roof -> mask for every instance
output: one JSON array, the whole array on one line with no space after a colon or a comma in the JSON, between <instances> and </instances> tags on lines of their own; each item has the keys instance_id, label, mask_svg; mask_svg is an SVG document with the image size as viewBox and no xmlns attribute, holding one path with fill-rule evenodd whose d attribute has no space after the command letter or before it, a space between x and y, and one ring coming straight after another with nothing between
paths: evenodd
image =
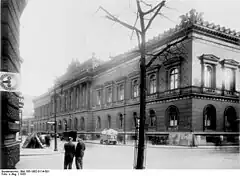
<instances>
[{"instance_id":1,"label":"roof","mask_svg":"<svg viewBox=\"0 0 240 176\"><path fill-rule=\"evenodd\" d=\"M171 28L155 37L147 41L146 46L148 50L152 50L157 47L159 47L184 35L186 35L188 30L194 29L199 31L203 31L206 33L210 33L219 37L227 38L235 44L240 45L240 33L230 29L223 26L217 25L203 20L203 13L199 13L193 9L184 15L180 16L181 21L179 25L177 25L173 28ZM87 74L83 73L90 72L95 74L95 75L100 73L126 61L133 59L139 56L138 48L136 47L122 54L112 57L111 56L111 60L104 62L98 59L96 59L94 55L89 59L81 64L77 60L71 62L65 74L58 79L61 84L66 84L80 78L82 76ZM38 96L35 100L40 98ZM43 96L46 94L42 95Z\"/></svg>"}]
</instances>

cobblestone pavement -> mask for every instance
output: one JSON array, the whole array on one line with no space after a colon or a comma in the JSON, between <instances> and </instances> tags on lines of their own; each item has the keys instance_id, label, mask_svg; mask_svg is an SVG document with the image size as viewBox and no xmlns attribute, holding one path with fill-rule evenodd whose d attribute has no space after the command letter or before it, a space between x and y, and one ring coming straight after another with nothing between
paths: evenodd
<instances>
[{"instance_id":1,"label":"cobblestone pavement","mask_svg":"<svg viewBox=\"0 0 240 176\"><path fill-rule=\"evenodd\" d=\"M178 168L186 169L202 169L223 169L236 168L240 169L240 157L239 153L236 149L231 147L227 148L217 149L213 148L203 149L205 148L198 149L194 149L181 147L177 148L165 147L152 147L148 146L146 152L146 169L180 169ZM84 162L84 169L132 169L134 161L134 147L131 145L121 146L123 145L103 145L90 143L86 142L86 150L83 162ZM21 154L20 161L15 168L20 169L63 169L63 162L64 152L63 150L64 142L58 140L58 152L53 151L54 148L53 141L52 142L51 147L42 149L21 149ZM75 165L73 162L73 169L75 169Z\"/></svg>"}]
</instances>

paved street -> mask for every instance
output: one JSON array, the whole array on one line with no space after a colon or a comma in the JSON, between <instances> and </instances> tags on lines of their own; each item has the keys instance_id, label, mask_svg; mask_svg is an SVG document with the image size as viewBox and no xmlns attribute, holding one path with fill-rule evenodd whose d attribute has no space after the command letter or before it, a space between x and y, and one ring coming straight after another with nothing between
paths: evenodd
<instances>
[{"instance_id":1,"label":"paved street","mask_svg":"<svg viewBox=\"0 0 240 176\"><path fill-rule=\"evenodd\" d=\"M239 153L230 148L227 149L217 150L213 148L211 149L193 149L181 148L147 147L146 169L173 169L182 168L186 169L195 168L220 168L218 169L236 168L240 169L240 157ZM133 169L134 151L133 146L125 146L117 145L117 146L86 143L86 150L84 160L83 159L85 169ZM58 145L59 151L57 152L53 152L53 145L47 149L22 149L22 155L20 161L17 165L17 169L29 169L33 168L40 169L63 169L63 159L64 155L63 150L63 144L65 143L59 141ZM73 164L73 168L75 169L75 164ZM26 153L30 153L29 155Z\"/></svg>"}]
</instances>

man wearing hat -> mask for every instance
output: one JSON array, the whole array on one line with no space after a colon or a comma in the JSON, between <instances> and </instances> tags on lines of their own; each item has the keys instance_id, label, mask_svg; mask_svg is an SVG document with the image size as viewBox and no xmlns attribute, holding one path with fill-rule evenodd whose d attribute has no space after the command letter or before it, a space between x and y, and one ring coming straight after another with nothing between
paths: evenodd
<instances>
[{"instance_id":1,"label":"man wearing hat","mask_svg":"<svg viewBox=\"0 0 240 176\"><path fill-rule=\"evenodd\" d=\"M65 153L64 160L64 169L72 169L73 157L74 159L75 153L75 146L72 141L74 139L71 137L69 137L69 142L64 144Z\"/></svg>"},{"instance_id":2,"label":"man wearing hat","mask_svg":"<svg viewBox=\"0 0 240 176\"><path fill-rule=\"evenodd\" d=\"M78 142L76 146L75 159L76 168L79 169L83 169L83 165L82 161L84 154L85 149L85 145L82 139L80 138L78 138Z\"/></svg>"}]
</instances>

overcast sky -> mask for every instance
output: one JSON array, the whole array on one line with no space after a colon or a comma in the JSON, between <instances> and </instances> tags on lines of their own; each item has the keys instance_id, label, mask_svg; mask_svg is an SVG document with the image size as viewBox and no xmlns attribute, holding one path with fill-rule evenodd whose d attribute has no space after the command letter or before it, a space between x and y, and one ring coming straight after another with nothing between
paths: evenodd
<instances>
[{"instance_id":1,"label":"overcast sky","mask_svg":"<svg viewBox=\"0 0 240 176\"><path fill-rule=\"evenodd\" d=\"M24 94L37 96L44 93L52 86L54 78L63 74L71 60L76 58L81 62L90 58L94 52L96 57L103 60L108 60L109 56L114 56L124 52L136 46L136 38L130 39L131 31L104 18L105 14L101 11L96 12L100 5L119 17L120 19L134 25L136 5L135 7L135 0L29 0L20 20L21 24L20 29L20 52L21 56L24 60L21 71L22 77L22 84L21 89ZM240 13L239 9L240 5L239 0L226 1L228 0L210 0L206 1L202 0L167 0L167 6L174 9L163 9L163 12L169 19L164 18L159 16L154 22L146 37L150 38L156 36L169 28L173 27L179 23L179 16L186 13L193 8L200 12L204 12L204 20L240 31L240 25L239 21ZM157 0L149 0L146 2L158 2Z\"/></svg>"}]
</instances>

